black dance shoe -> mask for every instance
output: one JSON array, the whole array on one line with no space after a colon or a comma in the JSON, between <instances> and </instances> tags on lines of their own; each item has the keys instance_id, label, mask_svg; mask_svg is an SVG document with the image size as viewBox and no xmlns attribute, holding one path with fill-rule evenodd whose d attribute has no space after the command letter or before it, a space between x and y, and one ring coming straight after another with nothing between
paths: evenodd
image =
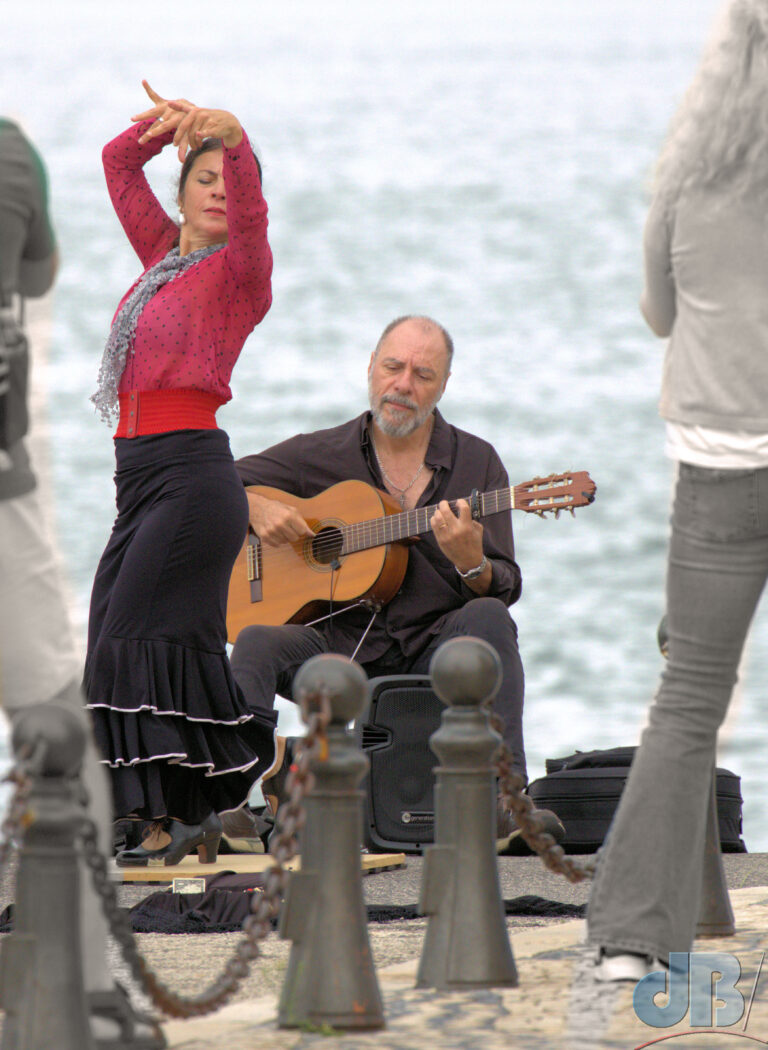
<instances>
[{"instance_id":1,"label":"black dance shoe","mask_svg":"<svg viewBox=\"0 0 768 1050\"><path fill-rule=\"evenodd\" d=\"M115 861L117 865L122 867L137 866L146 866L150 863L162 863L167 866L176 865L197 847L199 863L211 864L216 862L222 831L221 821L216 813L212 812L200 824L189 825L175 819L168 819L162 824L162 828L170 837L170 842L164 847L157 849L148 849L142 844L132 849L124 850L117 854Z\"/></svg>"}]
</instances>

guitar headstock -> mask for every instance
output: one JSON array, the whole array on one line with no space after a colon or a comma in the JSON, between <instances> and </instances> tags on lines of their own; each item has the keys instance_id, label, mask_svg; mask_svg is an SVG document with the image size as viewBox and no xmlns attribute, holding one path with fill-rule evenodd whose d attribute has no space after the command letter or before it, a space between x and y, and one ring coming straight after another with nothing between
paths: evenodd
<instances>
[{"instance_id":1,"label":"guitar headstock","mask_svg":"<svg viewBox=\"0 0 768 1050\"><path fill-rule=\"evenodd\" d=\"M572 511L576 508L588 505L595 500L596 485L587 472L581 471L539 477L515 486L513 492L513 508L542 515L552 511L557 518L562 510Z\"/></svg>"}]
</instances>

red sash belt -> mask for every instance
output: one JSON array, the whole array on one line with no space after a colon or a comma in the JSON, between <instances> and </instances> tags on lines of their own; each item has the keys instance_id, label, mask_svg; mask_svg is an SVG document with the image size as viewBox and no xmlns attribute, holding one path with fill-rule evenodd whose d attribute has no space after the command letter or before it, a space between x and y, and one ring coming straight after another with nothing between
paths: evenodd
<instances>
[{"instance_id":1,"label":"red sash belt","mask_svg":"<svg viewBox=\"0 0 768 1050\"><path fill-rule=\"evenodd\" d=\"M187 429L217 429L215 414L222 401L217 395L192 389L162 389L142 391L135 390L119 395L120 412L118 425L114 438L133 438L138 436Z\"/></svg>"}]
</instances>

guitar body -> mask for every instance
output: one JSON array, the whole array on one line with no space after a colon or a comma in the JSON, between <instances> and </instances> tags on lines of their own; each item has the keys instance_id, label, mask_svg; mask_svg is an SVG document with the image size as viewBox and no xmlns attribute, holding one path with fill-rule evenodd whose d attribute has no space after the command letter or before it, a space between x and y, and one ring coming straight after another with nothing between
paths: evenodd
<instances>
[{"instance_id":1,"label":"guitar body","mask_svg":"<svg viewBox=\"0 0 768 1050\"><path fill-rule=\"evenodd\" d=\"M296 508L313 531L314 537L273 547L261 543L251 530L233 568L228 597L227 624L229 641L233 643L242 629L249 625L274 625L309 622L326 614L331 600L336 609L360 600L383 606L396 595L407 569L408 545L416 537L431 531L431 517L438 505L403 510L392 496L361 481L351 480L336 484L311 499L300 499L276 488L254 485L249 490ZM481 493L474 491L466 497L475 520L495 514L524 511L542 516L589 505L595 498L596 485L584 471L538 477L518 485ZM456 512L456 502L448 501Z\"/></svg>"},{"instance_id":2,"label":"guitar body","mask_svg":"<svg viewBox=\"0 0 768 1050\"><path fill-rule=\"evenodd\" d=\"M249 490L295 507L316 534L314 539L307 538L275 547L260 543L251 531L234 565L228 595L227 624L229 642L234 642L241 630L248 625L275 625L307 622L327 612L331 598L336 608L362 599L385 605L399 589L407 567L408 553L406 544L397 542L345 554L339 552L339 528L401 512L400 505L389 495L364 482L352 480L336 484L311 499L301 499L278 489L265 486L252 486Z\"/></svg>"}]
</instances>

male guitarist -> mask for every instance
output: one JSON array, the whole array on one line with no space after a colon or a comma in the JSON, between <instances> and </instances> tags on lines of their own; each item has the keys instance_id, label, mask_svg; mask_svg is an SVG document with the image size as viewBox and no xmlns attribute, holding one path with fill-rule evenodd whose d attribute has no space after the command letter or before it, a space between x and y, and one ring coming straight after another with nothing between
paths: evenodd
<instances>
[{"instance_id":1,"label":"male guitarist","mask_svg":"<svg viewBox=\"0 0 768 1050\"><path fill-rule=\"evenodd\" d=\"M370 411L338 427L296 436L236 464L244 485L269 485L302 498L311 498L338 482L354 479L391 493L404 510L437 504L429 530L410 546L407 569L397 594L376 613L362 604L342 609L315 625L247 626L240 631L232 652L232 670L250 705L272 712L276 693L290 698L293 677L300 666L312 656L329 651L355 657L369 676L428 672L431 657L439 645L451 637L470 635L486 639L499 653L504 678L493 707L504 724L504 738L513 758L513 769L526 777L522 722L524 678L515 625L507 609L521 594L521 572L515 560L510 513L499 513L476 521L465 498L474 490L481 492L509 486L508 476L492 445L447 423L436 408L449 378L454 344L443 327L425 316L406 316L387 325L371 357L368 372ZM263 545L285 544L314 534L295 506L248 491L252 527ZM499 809L498 839L514 836L514 821ZM565 831L552 813L545 826L559 841ZM282 778L276 774L271 781L273 790Z\"/></svg>"}]
</instances>

